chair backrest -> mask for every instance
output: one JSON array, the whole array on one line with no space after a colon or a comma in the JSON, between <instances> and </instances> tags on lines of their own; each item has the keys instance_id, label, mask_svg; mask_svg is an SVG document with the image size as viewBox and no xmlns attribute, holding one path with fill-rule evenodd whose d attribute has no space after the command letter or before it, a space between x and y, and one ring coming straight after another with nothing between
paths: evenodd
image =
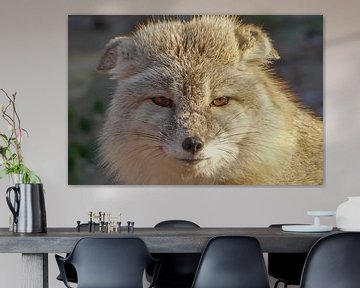
<instances>
[{"instance_id":1,"label":"chair backrest","mask_svg":"<svg viewBox=\"0 0 360 288\"><path fill-rule=\"evenodd\" d=\"M265 264L260 245L256 238L245 236L221 236L210 239L202 255L195 277L192 288L268 288L269 284Z\"/></svg>"},{"instance_id":2,"label":"chair backrest","mask_svg":"<svg viewBox=\"0 0 360 288\"><path fill-rule=\"evenodd\" d=\"M145 269L153 260L144 242L138 238L82 238L77 243L67 260L70 263L75 267L78 279L78 288L83 288L97 287L106 288L143 288L143 274Z\"/></svg>"},{"instance_id":3,"label":"chair backrest","mask_svg":"<svg viewBox=\"0 0 360 288\"><path fill-rule=\"evenodd\" d=\"M193 222L186 220L166 220L156 224L154 227L157 228L200 228L200 226Z\"/></svg>"},{"instance_id":4,"label":"chair backrest","mask_svg":"<svg viewBox=\"0 0 360 288\"><path fill-rule=\"evenodd\" d=\"M201 254L199 253L159 253L154 255L155 257L162 260L162 266L159 274L157 280L156 287L162 288L163 287L175 287L179 288L186 287L190 287L193 281L200 258ZM169 228L173 229L180 228L200 228L200 226L193 222L186 220L166 220L156 224L154 228ZM151 269L148 269L148 275L153 275Z\"/></svg>"},{"instance_id":5,"label":"chair backrest","mask_svg":"<svg viewBox=\"0 0 360 288\"><path fill-rule=\"evenodd\" d=\"M360 232L348 232L329 235L322 238L316 242L310 251L307 260L306 260L300 287L305 288L356 288L360 287Z\"/></svg>"}]
</instances>

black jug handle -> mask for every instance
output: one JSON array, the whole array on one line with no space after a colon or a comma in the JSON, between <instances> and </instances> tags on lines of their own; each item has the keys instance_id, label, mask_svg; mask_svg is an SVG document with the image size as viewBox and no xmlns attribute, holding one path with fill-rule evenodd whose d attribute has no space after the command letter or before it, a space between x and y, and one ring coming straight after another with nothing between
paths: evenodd
<instances>
[{"instance_id":1,"label":"black jug handle","mask_svg":"<svg viewBox=\"0 0 360 288\"><path fill-rule=\"evenodd\" d=\"M6 192L6 200L10 210L12 213L14 217L14 223L17 223L18 221L19 210L20 200L20 192L18 188L14 186L10 187L9 187ZM12 204L10 196L11 196L11 191L14 191L14 205Z\"/></svg>"}]
</instances>

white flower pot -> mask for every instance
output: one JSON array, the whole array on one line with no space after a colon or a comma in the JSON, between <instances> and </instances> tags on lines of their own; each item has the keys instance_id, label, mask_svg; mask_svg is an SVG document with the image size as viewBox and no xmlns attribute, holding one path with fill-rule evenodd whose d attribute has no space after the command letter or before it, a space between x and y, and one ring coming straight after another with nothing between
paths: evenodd
<instances>
[{"instance_id":1,"label":"white flower pot","mask_svg":"<svg viewBox=\"0 0 360 288\"><path fill-rule=\"evenodd\" d=\"M360 196L355 196L353 197L348 197L348 200L340 204L337 209L336 214L336 223L338 228L343 231L360 231Z\"/></svg>"}]
</instances>

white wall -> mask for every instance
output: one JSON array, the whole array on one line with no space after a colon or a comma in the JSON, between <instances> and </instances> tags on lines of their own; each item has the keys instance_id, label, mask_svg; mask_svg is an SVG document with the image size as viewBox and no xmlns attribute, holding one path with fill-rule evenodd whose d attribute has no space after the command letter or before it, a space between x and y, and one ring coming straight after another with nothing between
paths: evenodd
<instances>
[{"instance_id":1,"label":"white wall","mask_svg":"<svg viewBox=\"0 0 360 288\"><path fill-rule=\"evenodd\" d=\"M143 1L49 0L0 0L0 87L18 92L18 103L24 127L30 132L30 137L24 144L24 154L29 165L42 177L47 192L46 197L48 226L74 226L77 219L85 220L88 210L104 210L123 213L125 220L131 219L136 222L136 226L151 226L165 218L185 218L193 220L203 226L265 226L277 222L308 222L312 220L306 215L306 210L333 210L349 195L359 195L360 155L360 112L359 82L360 78L360 19L358 14L360 2L356 0L285 1L281 0L165 1ZM163 187L68 187L67 182L67 14L165 14L169 13L182 14L220 13L235 14L324 14L326 43L325 54L325 87L326 181L323 187L175 187L171 186ZM20 255L0 254L0 271L1 287L20 287ZM0 227L8 225L8 209L5 203L5 190L8 185L7 180L1 180L0 185L3 195L0 205ZM49 259L50 265L50 287L63 287L54 279L57 272L52 254ZM326 222L335 224L334 219Z\"/></svg>"}]
</instances>

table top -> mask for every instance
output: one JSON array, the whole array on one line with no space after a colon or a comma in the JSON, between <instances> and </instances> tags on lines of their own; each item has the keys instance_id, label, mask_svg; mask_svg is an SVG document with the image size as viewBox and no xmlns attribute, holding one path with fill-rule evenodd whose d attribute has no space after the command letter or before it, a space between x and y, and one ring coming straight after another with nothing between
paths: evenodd
<instances>
[{"instance_id":1,"label":"table top","mask_svg":"<svg viewBox=\"0 0 360 288\"><path fill-rule=\"evenodd\" d=\"M0 228L0 253L61 253L70 252L79 239L85 237L139 237L145 242L150 252L155 253L201 253L209 239L216 236L231 235L251 236L258 239L262 248L263 252L292 252L296 253L303 252L308 252L314 243L322 237L331 234L340 232L335 229L331 232L325 233L305 233L283 232L280 227L265 228L235 227L229 227L226 228L135 228L133 232L128 232L126 228L119 232L104 233L99 231L95 232L84 231L78 232L76 228L48 228L48 233L29 233L25 234L9 232L7 228Z\"/></svg>"}]
</instances>

